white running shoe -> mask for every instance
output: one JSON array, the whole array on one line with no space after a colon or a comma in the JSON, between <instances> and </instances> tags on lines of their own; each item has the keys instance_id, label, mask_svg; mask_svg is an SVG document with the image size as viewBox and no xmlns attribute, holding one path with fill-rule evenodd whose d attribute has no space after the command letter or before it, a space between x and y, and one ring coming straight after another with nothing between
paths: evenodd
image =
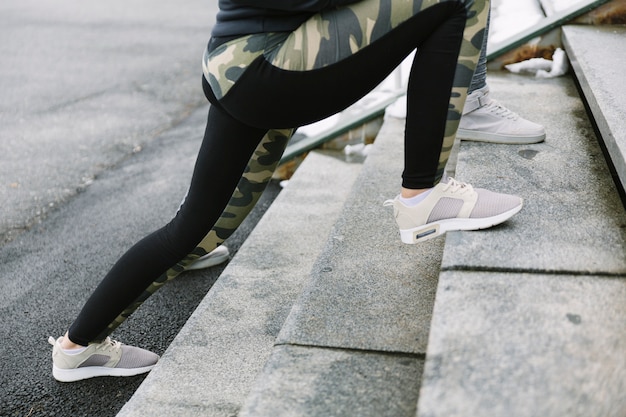
<instances>
[{"instance_id":1,"label":"white running shoe","mask_svg":"<svg viewBox=\"0 0 626 417\"><path fill-rule=\"evenodd\" d=\"M52 355L53 363L53 375L56 380L63 382L72 382L100 376L132 376L148 372L153 368L159 359L158 355L145 349L124 345L107 337L103 342L90 344L83 350L75 354L65 352L61 347L62 336L57 339L49 337L48 341L53 347Z\"/></svg>"},{"instance_id":2,"label":"white running shoe","mask_svg":"<svg viewBox=\"0 0 626 417\"><path fill-rule=\"evenodd\" d=\"M490 99L488 86L471 93L467 98L457 134L460 139L465 140L504 144L529 144L542 142L547 137L543 126L525 119L511 111L495 100Z\"/></svg>"},{"instance_id":3,"label":"white running shoe","mask_svg":"<svg viewBox=\"0 0 626 417\"><path fill-rule=\"evenodd\" d=\"M475 230L484 229L502 223L521 210L523 201L520 197L492 192L487 190L478 188L474 189L471 185L449 178L447 183L438 183L423 201L412 207L407 206L401 202L398 195L395 199L385 201L384 206L393 206L395 219L399 227L401 239L404 243L413 244L439 236L448 231L463 230Z\"/></svg>"},{"instance_id":4,"label":"white running shoe","mask_svg":"<svg viewBox=\"0 0 626 417\"><path fill-rule=\"evenodd\" d=\"M229 251L228 247L222 245L217 247L213 250L204 256L200 257L191 264L184 269L186 270L198 270L203 269L217 265L223 263L229 259Z\"/></svg>"}]
</instances>

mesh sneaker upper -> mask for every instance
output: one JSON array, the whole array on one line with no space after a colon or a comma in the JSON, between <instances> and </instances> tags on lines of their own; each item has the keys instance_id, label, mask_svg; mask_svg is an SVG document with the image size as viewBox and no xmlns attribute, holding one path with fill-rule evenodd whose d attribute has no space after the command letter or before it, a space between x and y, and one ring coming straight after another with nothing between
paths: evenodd
<instances>
[{"instance_id":1,"label":"mesh sneaker upper","mask_svg":"<svg viewBox=\"0 0 626 417\"><path fill-rule=\"evenodd\" d=\"M463 115L458 129L477 131L507 135L520 135L524 136L529 135L545 135L545 130L543 126L523 118L510 110L495 100L490 100L489 103L468 114Z\"/></svg>"},{"instance_id":2,"label":"mesh sneaker upper","mask_svg":"<svg viewBox=\"0 0 626 417\"><path fill-rule=\"evenodd\" d=\"M154 365L160 357L154 353L147 350L132 346L122 345L122 354L119 362L115 368L139 368Z\"/></svg>"},{"instance_id":3,"label":"mesh sneaker upper","mask_svg":"<svg viewBox=\"0 0 626 417\"><path fill-rule=\"evenodd\" d=\"M478 194L478 199L470 215L470 218L485 218L494 216L508 211L520 205L520 198L516 196L498 193L493 192L485 189L474 189Z\"/></svg>"},{"instance_id":4,"label":"mesh sneaker upper","mask_svg":"<svg viewBox=\"0 0 626 417\"><path fill-rule=\"evenodd\" d=\"M385 203L394 207L394 214L400 230L407 230L419 226L451 219L490 219L507 213L522 206L522 199L516 196L498 193L483 189L474 189L470 184L459 182L451 178L447 182L438 184L424 200L414 206L407 206L400 201L398 197Z\"/></svg>"},{"instance_id":5,"label":"mesh sneaker upper","mask_svg":"<svg viewBox=\"0 0 626 417\"><path fill-rule=\"evenodd\" d=\"M451 198L444 197L439 199L439 200L432 210L430 214L427 222L429 223L444 219L452 218L456 218L464 203L461 199Z\"/></svg>"},{"instance_id":6,"label":"mesh sneaker upper","mask_svg":"<svg viewBox=\"0 0 626 417\"><path fill-rule=\"evenodd\" d=\"M79 368L93 366L104 366L110 361L111 357L106 355L98 354L92 354L83 362L77 367Z\"/></svg>"}]
</instances>

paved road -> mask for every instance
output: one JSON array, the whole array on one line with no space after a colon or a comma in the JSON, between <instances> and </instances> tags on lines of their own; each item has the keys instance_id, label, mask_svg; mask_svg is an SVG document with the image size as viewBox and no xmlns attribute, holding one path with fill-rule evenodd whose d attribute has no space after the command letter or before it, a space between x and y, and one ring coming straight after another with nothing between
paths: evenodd
<instances>
[{"instance_id":1,"label":"paved road","mask_svg":"<svg viewBox=\"0 0 626 417\"><path fill-rule=\"evenodd\" d=\"M71 384L57 383L51 376L50 348L46 337L63 332L107 269L129 245L170 218L185 193L208 108L199 89L200 57L213 20L214 2L203 0L166 1L162 0L114 0L106 2L7 0L0 3L0 48L4 64L0 68L0 202L0 313L3 317L0 327L0 416L114 416L143 380L142 376L126 378L99 378ZM115 333L115 338L162 353L224 268L220 267L186 274L163 288ZM235 251L280 189L273 183L245 225L228 242Z\"/></svg>"},{"instance_id":2,"label":"paved road","mask_svg":"<svg viewBox=\"0 0 626 417\"><path fill-rule=\"evenodd\" d=\"M112 0L105 2L88 2L77 0L46 2L35 0L5 0L0 3L0 92L0 202L0 238L6 241L43 218L45 214L74 196L102 172L153 140L156 134L176 124L205 100L198 86L201 70L201 55L214 20L216 0Z\"/></svg>"}]
</instances>

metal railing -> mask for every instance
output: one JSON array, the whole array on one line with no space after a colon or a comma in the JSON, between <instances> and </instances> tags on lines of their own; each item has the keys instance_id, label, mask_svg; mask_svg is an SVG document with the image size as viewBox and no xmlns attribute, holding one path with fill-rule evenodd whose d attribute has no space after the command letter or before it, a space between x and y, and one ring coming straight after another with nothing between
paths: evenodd
<instances>
[{"instance_id":1,"label":"metal railing","mask_svg":"<svg viewBox=\"0 0 626 417\"><path fill-rule=\"evenodd\" d=\"M345 118L326 130L291 144L287 147L280 163L284 163L329 141L338 137L351 130L383 115L387 106L393 103L406 92L401 85L397 85L398 91L390 93L388 98L366 107L358 115ZM541 35L566 23L571 20L608 2L610 0L584 0L569 8L546 17L537 24L493 46L486 59L491 60L507 52L516 48ZM396 80L400 79L400 68L395 70Z\"/></svg>"}]
</instances>

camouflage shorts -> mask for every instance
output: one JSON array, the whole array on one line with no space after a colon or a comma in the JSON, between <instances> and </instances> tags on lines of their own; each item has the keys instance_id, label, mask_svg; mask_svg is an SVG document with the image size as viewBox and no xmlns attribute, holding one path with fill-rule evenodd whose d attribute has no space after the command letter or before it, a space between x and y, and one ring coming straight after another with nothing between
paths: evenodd
<instances>
[{"instance_id":1,"label":"camouflage shorts","mask_svg":"<svg viewBox=\"0 0 626 417\"><path fill-rule=\"evenodd\" d=\"M218 100L225 96L249 65L261 55L276 68L293 71L305 71L317 69L341 61L366 47L410 18L431 7L440 3L458 1L464 5L469 13L464 36L465 41L461 52L460 63L474 70L482 43L477 40L475 35L482 35L487 19L489 4L488 0L364 0L357 3L319 13L311 17L292 33L265 33L248 35L230 41L210 52L206 50L203 57L203 72Z\"/></svg>"}]
</instances>

